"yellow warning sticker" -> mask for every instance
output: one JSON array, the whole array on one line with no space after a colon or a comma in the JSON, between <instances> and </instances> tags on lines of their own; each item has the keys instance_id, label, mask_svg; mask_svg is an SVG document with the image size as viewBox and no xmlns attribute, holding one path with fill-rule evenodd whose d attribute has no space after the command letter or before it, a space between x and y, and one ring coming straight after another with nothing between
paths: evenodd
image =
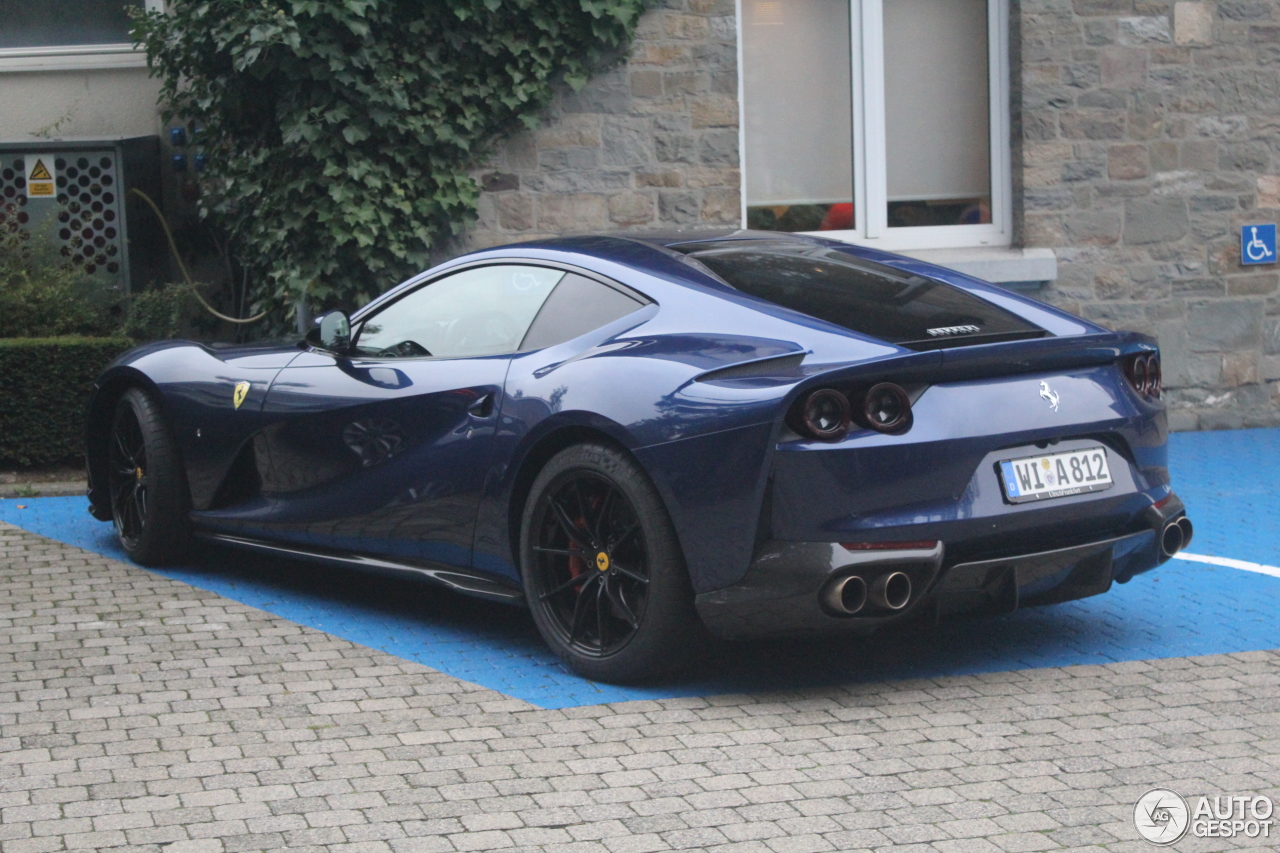
<instances>
[{"instance_id":1,"label":"yellow warning sticker","mask_svg":"<svg viewBox=\"0 0 1280 853\"><path fill-rule=\"evenodd\" d=\"M26 159L26 195L30 198L51 198L55 196L56 177L55 172L56 164L54 158L49 155L28 155Z\"/></svg>"}]
</instances>

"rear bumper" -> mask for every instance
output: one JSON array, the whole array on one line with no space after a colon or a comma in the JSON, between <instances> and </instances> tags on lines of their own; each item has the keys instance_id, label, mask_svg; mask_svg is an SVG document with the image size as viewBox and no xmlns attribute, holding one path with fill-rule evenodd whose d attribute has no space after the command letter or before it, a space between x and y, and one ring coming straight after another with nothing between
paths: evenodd
<instances>
[{"instance_id":1,"label":"rear bumper","mask_svg":"<svg viewBox=\"0 0 1280 853\"><path fill-rule=\"evenodd\" d=\"M744 579L735 585L696 596L698 611L711 632L726 639L834 634L869 634L885 625L914 618L938 619L962 613L987 614L1010 612L1020 607L1058 603L1100 594L1169 559L1161 550L1161 533L1166 525L1186 515L1182 502L1172 495L1159 506L1151 505L1138 519L1139 528L1125 534L1049 550L955 563L947 561L944 546L890 551L850 551L835 542L762 542ZM908 575L912 589L909 604L898 612L868 605L854 614L835 613L828 604L833 583L856 574L870 588L877 577L898 572Z\"/></svg>"}]
</instances>

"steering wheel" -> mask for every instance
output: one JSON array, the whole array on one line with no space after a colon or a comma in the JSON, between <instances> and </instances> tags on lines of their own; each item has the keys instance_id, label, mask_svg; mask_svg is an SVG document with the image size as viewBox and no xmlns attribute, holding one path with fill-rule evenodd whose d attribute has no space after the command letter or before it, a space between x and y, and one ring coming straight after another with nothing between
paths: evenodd
<instances>
[{"instance_id":1,"label":"steering wheel","mask_svg":"<svg viewBox=\"0 0 1280 853\"><path fill-rule=\"evenodd\" d=\"M406 340L382 350L377 353L377 357L390 358L428 357L432 355L426 348L415 342L410 340Z\"/></svg>"},{"instance_id":2,"label":"steering wheel","mask_svg":"<svg viewBox=\"0 0 1280 853\"><path fill-rule=\"evenodd\" d=\"M499 311L483 311L461 317L449 326L447 339L449 351L463 353L478 353L511 344L517 337L518 331L511 319L506 313Z\"/></svg>"}]
</instances>

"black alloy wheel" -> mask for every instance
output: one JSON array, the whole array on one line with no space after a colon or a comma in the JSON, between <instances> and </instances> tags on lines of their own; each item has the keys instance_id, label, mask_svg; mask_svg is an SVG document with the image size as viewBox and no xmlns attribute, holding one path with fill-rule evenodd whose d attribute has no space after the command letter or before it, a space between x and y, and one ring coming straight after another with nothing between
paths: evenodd
<instances>
[{"instance_id":1,"label":"black alloy wheel","mask_svg":"<svg viewBox=\"0 0 1280 853\"><path fill-rule=\"evenodd\" d=\"M537 526L537 544L532 546L540 594L563 641L580 653L596 657L614 653L632 638L644 613L649 583L647 557L635 508L613 483L591 471L566 472L543 496L543 508Z\"/></svg>"},{"instance_id":2,"label":"black alloy wheel","mask_svg":"<svg viewBox=\"0 0 1280 853\"><path fill-rule=\"evenodd\" d=\"M119 540L128 555L139 564L154 566L175 562L185 555L191 542L189 489L176 446L164 421L157 401L141 389L133 388L123 394L114 411L106 451L107 482L113 519Z\"/></svg>"},{"instance_id":3,"label":"black alloy wheel","mask_svg":"<svg viewBox=\"0 0 1280 853\"><path fill-rule=\"evenodd\" d=\"M116 410L108 449L109 487L112 514L118 537L128 551L135 549L144 529L148 514L148 492L146 447L137 415L132 406L120 405Z\"/></svg>"},{"instance_id":4,"label":"black alloy wheel","mask_svg":"<svg viewBox=\"0 0 1280 853\"><path fill-rule=\"evenodd\" d=\"M635 462L616 448L590 444L572 447L553 458L535 481L524 515L522 551L526 596L541 635L570 667L589 678L607 681L631 681L663 673L695 659L706 645L702 624L694 609L692 591L673 527L655 489Z\"/></svg>"}]
</instances>

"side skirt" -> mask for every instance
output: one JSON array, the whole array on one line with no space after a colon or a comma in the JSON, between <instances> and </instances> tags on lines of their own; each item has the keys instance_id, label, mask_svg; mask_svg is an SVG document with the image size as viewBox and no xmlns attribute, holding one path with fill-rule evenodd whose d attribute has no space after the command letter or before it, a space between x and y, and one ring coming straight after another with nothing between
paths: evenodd
<instances>
[{"instance_id":1,"label":"side skirt","mask_svg":"<svg viewBox=\"0 0 1280 853\"><path fill-rule=\"evenodd\" d=\"M202 539L268 554L373 572L415 576L465 595L521 606L525 604L523 592L515 588L498 583L481 574L450 566L435 564L409 564L361 554L320 550L227 534L197 531L196 537Z\"/></svg>"}]
</instances>

